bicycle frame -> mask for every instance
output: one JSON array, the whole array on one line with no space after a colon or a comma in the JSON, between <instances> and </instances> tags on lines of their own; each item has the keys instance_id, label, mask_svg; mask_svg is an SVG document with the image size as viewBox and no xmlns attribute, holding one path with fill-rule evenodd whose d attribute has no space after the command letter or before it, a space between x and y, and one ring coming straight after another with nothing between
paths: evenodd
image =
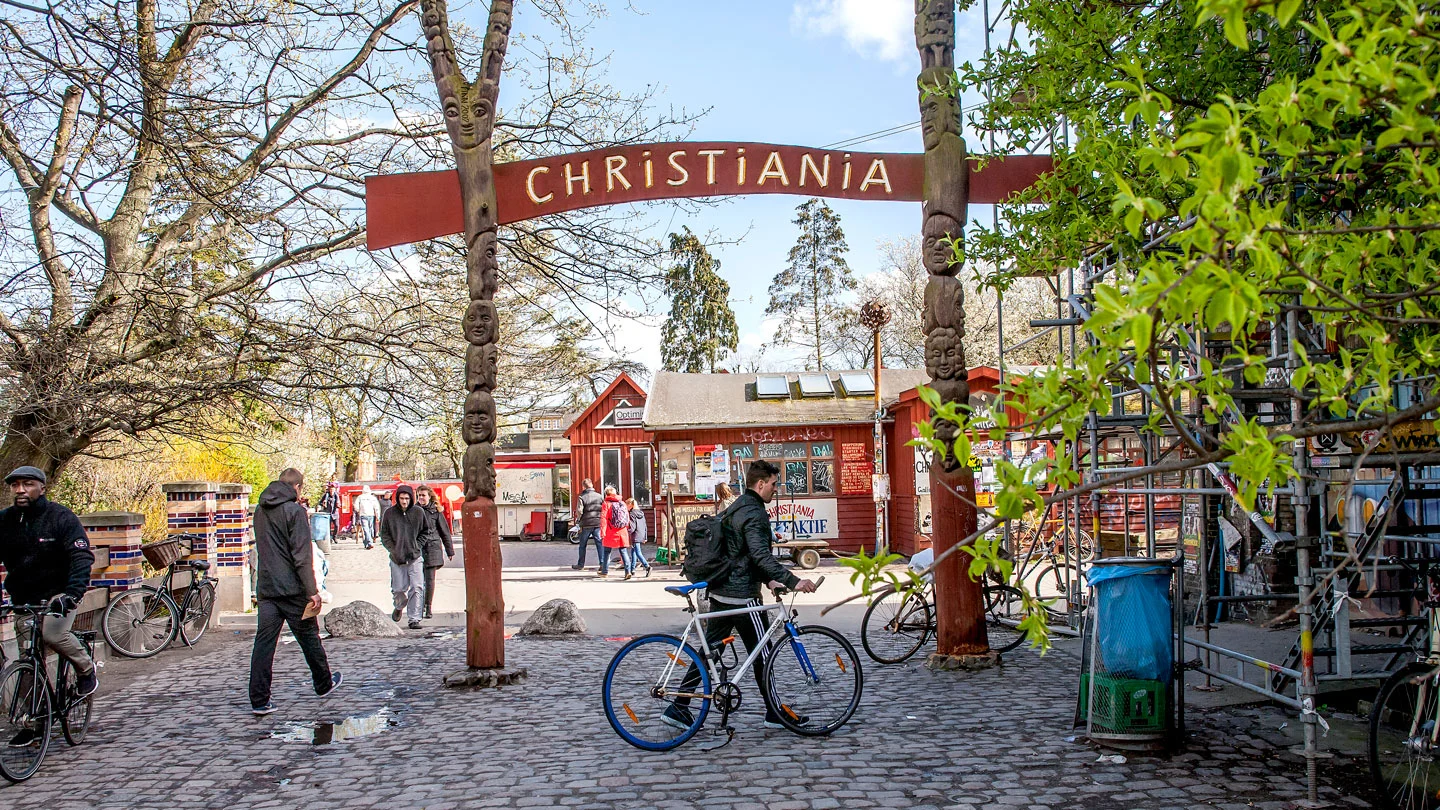
<instances>
[{"instance_id":1,"label":"bicycle frame","mask_svg":"<svg viewBox=\"0 0 1440 810\"><path fill-rule=\"evenodd\" d=\"M819 681L799 639L792 613L784 603L778 601L774 604L764 604L704 613L695 612L679 637L682 645L688 643L693 632L699 641L694 647L700 652L701 658L711 675L712 689L717 689L721 683L732 683L740 678L759 660L759 656L768 654L783 632L795 644L797 655L806 676ZM769 623L755 648L749 651L745 659L732 671L725 667L728 677L722 681L719 668L720 655L709 647L704 631L705 621L723 617L762 613L780 610L782 615ZM661 672L657 685L668 683L682 657L676 654ZM665 696L671 698L712 699L714 694L676 693Z\"/></svg>"}]
</instances>

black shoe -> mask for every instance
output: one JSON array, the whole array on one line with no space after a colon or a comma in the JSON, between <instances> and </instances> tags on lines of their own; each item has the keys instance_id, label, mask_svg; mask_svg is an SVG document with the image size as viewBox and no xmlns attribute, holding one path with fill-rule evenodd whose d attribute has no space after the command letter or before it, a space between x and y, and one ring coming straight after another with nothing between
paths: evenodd
<instances>
[{"instance_id":1,"label":"black shoe","mask_svg":"<svg viewBox=\"0 0 1440 810\"><path fill-rule=\"evenodd\" d=\"M688 708L672 703L662 713L660 719L662 723L682 731L687 730L695 723L693 715Z\"/></svg>"},{"instance_id":2,"label":"black shoe","mask_svg":"<svg viewBox=\"0 0 1440 810\"><path fill-rule=\"evenodd\" d=\"M257 716L264 716L276 711L276 708L272 702L267 702L260 706L252 706L252 713Z\"/></svg>"},{"instance_id":3,"label":"black shoe","mask_svg":"<svg viewBox=\"0 0 1440 810\"><path fill-rule=\"evenodd\" d=\"M8 747L13 748L22 748L30 746L39 741L40 736L36 731L27 728L19 731L8 743Z\"/></svg>"},{"instance_id":4,"label":"black shoe","mask_svg":"<svg viewBox=\"0 0 1440 810\"><path fill-rule=\"evenodd\" d=\"M571 568L573 570L584 570L585 566L581 565L572 565Z\"/></svg>"},{"instance_id":5,"label":"black shoe","mask_svg":"<svg viewBox=\"0 0 1440 810\"><path fill-rule=\"evenodd\" d=\"M645 577L648 578L651 574L652 570L651 566L647 565L645 571Z\"/></svg>"},{"instance_id":6,"label":"black shoe","mask_svg":"<svg viewBox=\"0 0 1440 810\"><path fill-rule=\"evenodd\" d=\"M777 716L767 714L764 720L764 727L768 729L786 729L787 727L780 722ZM808 724L809 717L805 715L796 714L793 719L795 723L802 726Z\"/></svg>"},{"instance_id":7,"label":"black shoe","mask_svg":"<svg viewBox=\"0 0 1440 810\"><path fill-rule=\"evenodd\" d=\"M402 609L396 609L392 611L392 621L398 622L401 618L403 613Z\"/></svg>"},{"instance_id":8,"label":"black shoe","mask_svg":"<svg viewBox=\"0 0 1440 810\"><path fill-rule=\"evenodd\" d=\"M76 698L82 699L95 693L98 689L98 679L96 671L93 668L90 672L79 674L77 680L77 691Z\"/></svg>"},{"instance_id":9,"label":"black shoe","mask_svg":"<svg viewBox=\"0 0 1440 810\"><path fill-rule=\"evenodd\" d=\"M326 697L337 689L343 682L343 674L338 672L332 672L331 683L330 688L316 694L320 697Z\"/></svg>"},{"instance_id":10,"label":"black shoe","mask_svg":"<svg viewBox=\"0 0 1440 810\"><path fill-rule=\"evenodd\" d=\"M422 625L420 621L410 621L408 624L408 628L412 630L417 630L422 628Z\"/></svg>"}]
</instances>

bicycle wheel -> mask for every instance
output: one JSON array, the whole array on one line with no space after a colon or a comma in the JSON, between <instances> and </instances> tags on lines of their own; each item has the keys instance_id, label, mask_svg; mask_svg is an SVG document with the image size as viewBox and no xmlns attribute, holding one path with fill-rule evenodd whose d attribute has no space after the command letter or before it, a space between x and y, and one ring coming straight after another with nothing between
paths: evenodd
<instances>
[{"instance_id":1,"label":"bicycle wheel","mask_svg":"<svg viewBox=\"0 0 1440 810\"><path fill-rule=\"evenodd\" d=\"M867 609L862 620L861 631L862 646L871 658L882 664L900 663L910 658L924 645L934 628L933 610L922 592L904 592L891 589L881 593Z\"/></svg>"},{"instance_id":2,"label":"bicycle wheel","mask_svg":"<svg viewBox=\"0 0 1440 810\"><path fill-rule=\"evenodd\" d=\"M769 710L792 732L807 736L825 736L840 728L852 717L859 703L863 688L863 671L854 648L840 633L824 626L802 626L793 635L783 638L772 647L767 664L765 699Z\"/></svg>"},{"instance_id":3,"label":"bicycle wheel","mask_svg":"<svg viewBox=\"0 0 1440 810\"><path fill-rule=\"evenodd\" d=\"M1078 544L1080 560L1085 563L1091 563L1096 557L1096 549L1094 541L1090 534L1086 531L1077 529Z\"/></svg>"},{"instance_id":4,"label":"bicycle wheel","mask_svg":"<svg viewBox=\"0 0 1440 810\"><path fill-rule=\"evenodd\" d=\"M1073 582L1076 576L1073 569L1063 564L1050 564L1040 568L1036 574L1032 586L1035 596L1043 602L1048 602L1047 611L1053 621L1062 621L1068 616L1070 609L1068 582Z\"/></svg>"},{"instance_id":5,"label":"bicycle wheel","mask_svg":"<svg viewBox=\"0 0 1440 810\"><path fill-rule=\"evenodd\" d=\"M125 592L111 600L107 606L102 621L102 629L105 640L118 654L133 658L145 658L155 655L173 641L178 631L178 608L170 596L148 585Z\"/></svg>"},{"instance_id":6,"label":"bicycle wheel","mask_svg":"<svg viewBox=\"0 0 1440 810\"><path fill-rule=\"evenodd\" d=\"M1392 675L1381 689L1372 710L1369 757L1372 778L1385 806L1394 810L1431 810L1440 806L1440 763L1435 756L1440 749L1435 743L1435 730L1440 718L1440 679L1434 666L1422 663L1413 663Z\"/></svg>"},{"instance_id":7,"label":"bicycle wheel","mask_svg":"<svg viewBox=\"0 0 1440 810\"><path fill-rule=\"evenodd\" d=\"M63 658L59 665L59 672L57 678L57 702L62 713L60 718L63 734L68 744L76 747L82 743L87 733L93 706L93 694L80 698L74 697L79 693L77 669Z\"/></svg>"},{"instance_id":8,"label":"bicycle wheel","mask_svg":"<svg viewBox=\"0 0 1440 810\"><path fill-rule=\"evenodd\" d=\"M1023 596L1020 590L1012 586L985 586L983 594L986 611L986 628L991 650L998 653L1008 652L1021 644L1025 639L1025 634L1015 626L1024 618Z\"/></svg>"},{"instance_id":9,"label":"bicycle wheel","mask_svg":"<svg viewBox=\"0 0 1440 810\"><path fill-rule=\"evenodd\" d=\"M693 698L687 708L678 712L671 708L688 668L692 665L699 667L701 682L692 692L705 695L711 694L710 674L693 648L670 635L652 634L634 639L620 649L609 664L604 678L602 695L606 716L613 729L627 742L641 749L659 751L673 749L690 739L701 728L710 706L710 698L700 698L698 708Z\"/></svg>"},{"instance_id":10,"label":"bicycle wheel","mask_svg":"<svg viewBox=\"0 0 1440 810\"><path fill-rule=\"evenodd\" d=\"M27 659L14 662L0 672L0 776L14 783L29 779L39 768L48 749L51 736L52 708L50 691L44 681L44 674L38 670L35 662Z\"/></svg>"},{"instance_id":11,"label":"bicycle wheel","mask_svg":"<svg viewBox=\"0 0 1440 810\"><path fill-rule=\"evenodd\" d=\"M208 627L208 622L215 604L216 584L210 580L205 580L188 591L183 603L179 633L185 646L192 646L197 643Z\"/></svg>"}]
</instances>

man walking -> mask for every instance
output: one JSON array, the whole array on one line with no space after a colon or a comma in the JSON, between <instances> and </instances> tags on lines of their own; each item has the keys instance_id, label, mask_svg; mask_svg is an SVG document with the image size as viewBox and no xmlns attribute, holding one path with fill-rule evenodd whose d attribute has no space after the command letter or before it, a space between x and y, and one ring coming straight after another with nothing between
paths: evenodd
<instances>
[{"instance_id":1,"label":"man walking","mask_svg":"<svg viewBox=\"0 0 1440 810\"><path fill-rule=\"evenodd\" d=\"M580 535L579 542L579 555L577 564L571 566L573 570L584 570L588 544L593 541L599 560L601 574L608 573L608 560L609 550L602 546L601 526L604 498L594 489L592 481L588 478L583 480L583 489L578 499Z\"/></svg>"},{"instance_id":2,"label":"man walking","mask_svg":"<svg viewBox=\"0 0 1440 810\"><path fill-rule=\"evenodd\" d=\"M776 496L779 468L771 462L759 459L751 464L746 474L746 491L719 517L731 565L726 572L708 583L707 589L713 612L761 605L760 587L768 583L773 587L783 586L799 592L813 592L816 585L809 579L800 579L780 564L771 551L774 532L766 507ZM726 638L737 635L743 640L747 653L757 648L763 628L759 613L753 613L717 618L706 622L706 637L711 649L721 649ZM688 698L679 698L662 713L661 721L683 730L693 723ZM692 693L701 680L700 670L692 665L681 684L680 691ZM763 692L767 680L763 655L752 670L758 686ZM767 708L764 726L776 729L785 727Z\"/></svg>"},{"instance_id":3,"label":"man walking","mask_svg":"<svg viewBox=\"0 0 1440 810\"><path fill-rule=\"evenodd\" d=\"M88 589L94 557L85 531L73 511L46 498L47 475L35 466L20 466L4 478L13 496L14 505L0 512L0 563L6 568L5 588L14 604L50 605L39 629L35 628L33 615L17 616L16 631L22 651L29 643L31 633L39 631L44 645L70 661L77 671L80 696L92 694L99 688L95 665L71 630L80 600ZM34 730L23 729L7 743L12 747L26 747L40 738Z\"/></svg>"},{"instance_id":4,"label":"man walking","mask_svg":"<svg viewBox=\"0 0 1440 810\"><path fill-rule=\"evenodd\" d=\"M307 510L296 501L303 488L303 473L289 467L262 492L254 517L254 530L259 567L257 586L258 614L249 681L249 695L254 715L267 715L275 710L271 697L273 659L282 626L288 625L309 666L316 694L324 698L342 684L342 674L331 671L319 634L317 617L322 602L315 573Z\"/></svg>"},{"instance_id":5,"label":"man walking","mask_svg":"<svg viewBox=\"0 0 1440 810\"><path fill-rule=\"evenodd\" d=\"M361 537L364 549L369 549L373 547L380 510L379 502L369 485L364 485L361 494L355 497L352 504L352 514L358 523L357 534Z\"/></svg>"},{"instance_id":6,"label":"man walking","mask_svg":"<svg viewBox=\"0 0 1440 810\"><path fill-rule=\"evenodd\" d=\"M386 510L380 525L380 540L390 554L391 588L394 601L392 620L398 622L403 612L407 614L409 629L419 629L424 608L423 551L421 541L426 519L425 511L414 505L413 489L408 485L402 484L395 489L395 505Z\"/></svg>"}]
</instances>

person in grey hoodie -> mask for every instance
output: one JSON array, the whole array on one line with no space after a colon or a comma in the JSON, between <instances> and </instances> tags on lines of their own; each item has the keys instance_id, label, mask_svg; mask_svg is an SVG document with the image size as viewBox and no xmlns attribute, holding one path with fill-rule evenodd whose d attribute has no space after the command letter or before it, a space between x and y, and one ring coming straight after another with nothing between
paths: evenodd
<instances>
[{"instance_id":1,"label":"person in grey hoodie","mask_svg":"<svg viewBox=\"0 0 1440 810\"><path fill-rule=\"evenodd\" d=\"M254 715L266 715L275 710L271 697L273 659L282 626L288 624L309 666L315 691L322 698L341 685L342 675L331 670L320 638L317 617L303 618L307 606L318 613L321 602L313 565L313 552L307 510L296 501L303 486L303 475L296 468L285 469L262 493L254 516L254 531L258 561L257 595L258 613L249 680L249 695Z\"/></svg>"},{"instance_id":2,"label":"person in grey hoodie","mask_svg":"<svg viewBox=\"0 0 1440 810\"><path fill-rule=\"evenodd\" d=\"M389 553L392 593L394 601L392 620L398 622L403 614L407 614L409 629L420 629L424 605L424 582L422 536L425 527L426 513L414 503L413 489L409 485L401 484L395 489L395 504L386 510L381 519L379 533L381 542Z\"/></svg>"}]
</instances>

